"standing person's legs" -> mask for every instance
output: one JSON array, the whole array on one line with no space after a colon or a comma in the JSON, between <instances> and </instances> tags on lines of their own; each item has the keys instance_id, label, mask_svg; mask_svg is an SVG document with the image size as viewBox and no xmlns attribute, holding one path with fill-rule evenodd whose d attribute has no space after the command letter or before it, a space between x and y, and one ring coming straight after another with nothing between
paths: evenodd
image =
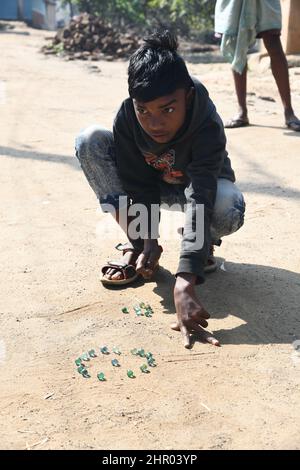
<instances>
[{"instance_id":1,"label":"standing person's legs","mask_svg":"<svg viewBox=\"0 0 300 470\"><path fill-rule=\"evenodd\" d=\"M266 31L259 34L262 37L266 48L269 54L271 61L271 67L283 105L286 125L293 130L300 131L300 121L296 116L292 107L288 67L287 61L282 46L279 33L276 34L271 31Z\"/></svg>"},{"instance_id":2,"label":"standing person's legs","mask_svg":"<svg viewBox=\"0 0 300 470\"><path fill-rule=\"evenodd\" d=\"M232 128L243 127L249 125L248 113L247 106L246 98L247 88L247 64L241 74L233 70L233 75L235 87L238 103L238 111L237 115L224 124L224 128Z\"/></svg>"},{"instance_id":3,"label":"standing person's legs","mask_svg":"<svg viewBox=\"0 0 300 470\"><path fill-rule=\"evenodd\" d=\"M123 218L118 215L120 210L127 210L128 204L127 195L123 189L121 182L117 174L114 143L112 132L100 126L91 126L80 133L76 139L75 146L76 154L85 175L89 183L96 195L104 212L110 212L127 235L128 224L130 220L129 216L126 225L122 224ZM122 263L129 265L133 265L142 250L142 245L141 240L135 240L132 245L130 244L122 250L123 254ZM124 278L125 274L122 269L110 268L106 270L105 275L108 279L121 280ZM127 270L132 276L132 270Z\"/></svg>"}]
</instances>

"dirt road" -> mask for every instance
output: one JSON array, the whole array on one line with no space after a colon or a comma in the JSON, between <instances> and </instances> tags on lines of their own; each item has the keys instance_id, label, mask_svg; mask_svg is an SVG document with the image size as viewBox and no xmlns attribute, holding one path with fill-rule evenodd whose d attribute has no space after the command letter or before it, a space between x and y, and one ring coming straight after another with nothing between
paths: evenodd
<instances>
[{"instance_id":1,"label":"dirt road","mask_svg":"<svg viewBox=\"0 0 300 470\"><path fill-rule=\"evenodd\" d=\"M197 289L212 317L209 326L222 343L222 348L196 343L192 351L184 350L180 335L168 328L174 317L172 291L180 241L166 233L160 238L164 249L160 271L154 281L115 291L104 289L99 281L99 269L107 257L116 256L114 245L125 238L108 215L102 214L73 154L74 139L79 130L92 123L100 123L111 128L114 113L126 95L126 62L103 62L95 64L100 70L91 67L88 63L68 62L55 57L45 57L38 51L48 33L32 30L18 23L14 30L0 34L1 57L0 80L0 150L1 246L0 353L1 375L0 447L4 449L240 449L244 448L283 449L300 448L300 358L295 355L292 343L300 338L299 296L300 136L284 128L281 107L270 71L263 74L250 73L249 82L251 127L227 132L228 147L239 185L247 200L247 217L243 229L225 240L217 253L224 268L208 277L206 284ZM224 120L234 113L235 101L229 65L222 63L203 64L199 58L189 62L189 71L205 83ZM83 379L76 371L74 360L82 352L102 345L121 347L120 368L112 368L109 357L99 356L90 362L91 379ZM142 347L156 356L158 366L144 375L137 369L141 362L129 353L133 347ZM120 309L125 305L131 307L136 298L149 301L155 312L152 318L124 315ZM300 68L290 70L295 107L300 115ZM107 374L107 382L97 382L96 375L101 369ZM126 368L136 371L136 379L127 379ZM275 98L275 103L258 98L266 95ZM162 214L168 224L174 224L168 214Z\"/></svg>"}]
</instances>

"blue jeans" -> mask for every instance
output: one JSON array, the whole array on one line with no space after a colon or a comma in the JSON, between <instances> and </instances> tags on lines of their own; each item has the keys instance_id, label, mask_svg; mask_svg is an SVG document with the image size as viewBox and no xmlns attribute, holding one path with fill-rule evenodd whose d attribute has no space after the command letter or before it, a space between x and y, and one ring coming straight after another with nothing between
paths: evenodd
<instances>
[{"instance_id":1,"label":"blue jeans","mask_svg":"<svg viewBox=\"0 0 300 470\"><path fill-rule=\"evenodd\" d=\"M101 208L106 211L107 206L110 205L117 209L119 208L119 196L125 196L127 195L118 176L115 157L115 150L113 136L112 132L100 126L95 125L89 127L81 132L76 139L75 147L78 160L89 183L99 200ZM245 204L243 195L236 185L227 179L219 178L218 180L216 197L210 230L213 244L219 245L222 237L235 232L243 225L244 221ZM160 184L161 194L161 203L170 206L174 204L179 204L183 210L186 199L184 193L184 185L178 185L168 184L161 180Z\"/></svg>"}]
</instances>

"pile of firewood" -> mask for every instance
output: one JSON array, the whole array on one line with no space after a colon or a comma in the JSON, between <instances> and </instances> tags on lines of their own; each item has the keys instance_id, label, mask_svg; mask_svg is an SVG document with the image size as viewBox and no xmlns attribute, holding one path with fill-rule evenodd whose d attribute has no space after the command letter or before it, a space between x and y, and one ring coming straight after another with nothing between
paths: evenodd
<instances>
[{"instance_id":1,"label":"pile of firewood","mask_svg":"<svg viewBox=\"0 0 300 470\"><path fill-rule=\"evenodd\" d=\"M109 25L104 23L100 17L90 15L85 13L72 19L68 26L58 32L50 44L43 47L42 50L45 54L61 54L66 56L70 59L97 60L103 58L126 58L136 50L139 46L139 42L137 38L134 34L119 32Z\"/></svg>"}]
</instances>

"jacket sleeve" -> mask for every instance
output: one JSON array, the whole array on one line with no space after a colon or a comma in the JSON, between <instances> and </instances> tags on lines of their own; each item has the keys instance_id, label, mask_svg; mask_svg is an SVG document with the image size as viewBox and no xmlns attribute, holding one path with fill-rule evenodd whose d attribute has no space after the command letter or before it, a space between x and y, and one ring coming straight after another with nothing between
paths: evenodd
<instances>
[{"instance_id":1,"label":"jacket sleeve","mask_svg":"<svg viewBox=\"0 0 300 470\"><path fill-rule=\"evenodd\" d=\"M155 223L159 217L154 217L151 221L151 205L155 204L158 209L160 204L160 190L158 182L158 172L147 164L141 152L135 143L134 136L129 124L129 120L123 105L115 118L113 131L116 153L116 161L118 174L122 183L123 188L131 199L133 204L143 204L147 212L147 222L146 227L141 227L141 238L150 238L152 233L152 238L158 238L158 223Z\"/></svg>"},{"instance_id":2,"label":"jacket sleeve","mask_svg":"<svg viewBox=\"0 0 300 470\"><path fill-rule=\"evenodd\" d=\"M176 275L182 272L197 274L196 284L204 283L205 278L204 271L204 267L207 261L208 253L211 242L210 231L210 227L217 188L217 180L227 153L225 149L226 143L226 138L224 132L223 124L214 107L209 117L204 121L196 137L192 150L192 159L187 168L187 172L190 182L189 186L185 189L186 203L184 235L182 240L179 264Z\"/></svg>"}]
</instances>

